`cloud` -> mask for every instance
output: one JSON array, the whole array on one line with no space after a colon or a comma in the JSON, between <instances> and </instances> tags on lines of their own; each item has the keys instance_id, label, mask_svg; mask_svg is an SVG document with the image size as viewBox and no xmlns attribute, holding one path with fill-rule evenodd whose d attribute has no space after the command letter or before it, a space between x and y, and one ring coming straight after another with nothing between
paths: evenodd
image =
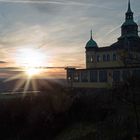
<instances>
[{"instance_id":1,"label":"cloud","mask_svg":"<svg viewBox=\"0 0 140 140\"><path fill-rule=\"evenodd\" d=\"M0 0L0 2L7 3L15 3L30 4L53 4L58 5L73 6L88 6L93 7L102 8L110 10L115 10L112 8L101 5L99 5L91 3L78 2L72 1L65 1L67 0L63 1L55 1L41 0Z\"/></svg>"},{"instance_id":2,"label":"cloud","mask_svg":"<svg viewBox=\"0 0 140 140\"><path fill-rule=\"evenodd\" d=\"M8 30L10 31L6 34L5 35L1 35L0 39L0 43L1 47L2 45L8 48L11 47L11 48L14 47L18 47L31 44L33 45L35 44L37 45L43 42L43 38L44 39L46 34L43 30L43 28L37 25L34 26L22 27L19 25L17 25L17 30L12 31Z\"/></svg>"},{"instance_id":3,"label":"cloud","mask_svg":"<svg viewBox=\"0 0 140 140\"><path fill-rule=\"evenodd\" d=\"M28 3L29 5L29 3L34 4L49 4L47 3L54 4L66 4L63 2L52 1L38 0L0 0L0 2L7 3L24 3L22 4L26 3L24 4Z\"/></svg>"},{"instance_id":4,"label":"cloud","mask_svg":"<svg viewBox=\"0 0 140 140\"><path fill-rule=\"evenodd\" d=\"M65 56L65 64L75 63L73 59L79 59L82 64L84 61L84 49L85 45L89 38L89 33L90 29L93 29L93 37L97 42L99 46L110 45L113 37L115 40L119 37L120 29L119 30L119 34L116 30L117 26L121 24L123 20L120 20L120 16L123 19L124 15L122 11L123 5L117 11L113 9L118 9L118 6L120 6L120 2L126 4L120 0L116 2L116 1L109 0L105 1L101 0L86 0L54 0L50 1L44 0L0 0L2 3L0 7L0 12L5 16L1 16L0 30L0 49L3 49L4 58L6 57L13 58L7 53L12 53L12 56L14 56L14 52L18 48L30 47L30 45L37 46L40 48L44 47L44 53L50 54L55 61L60 60L59 64ZM0 57L1 60L9 60L7 59L3 59L2 54ZM6 4L3 2L9 2L11 4ZM71 60L71 55L75 56ZM53 60L50 61L53 63Z\"/></svg>"},{"instance_id":5,"label":"cloud","mask_svg":"<svg viewBox=\"0 0 140 140\"><path fill-rule=\"evenodd\" d=\"M4 64L8 62L5 61L0 61L0 64Z\"/></svg>"}]
</instances>

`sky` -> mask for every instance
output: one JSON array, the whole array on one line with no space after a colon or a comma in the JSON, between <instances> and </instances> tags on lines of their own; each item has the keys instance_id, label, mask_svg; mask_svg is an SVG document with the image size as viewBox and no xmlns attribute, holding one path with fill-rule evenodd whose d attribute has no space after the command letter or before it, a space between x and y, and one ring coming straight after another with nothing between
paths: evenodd
<instances>
[{"instance_id":1,"label":"sky","mask_svg":"<svg viewBox=\"0 0 140 140\"><path fill-rule=\"evenodd\" d=\"M121 25L124 21L125 17L125 13L127 10L127 6L128 0L0 0L0 77L7 77L16 74L23 70L16 70L15 67L21 67L26 63L24 59L26 56L31 54L26 54L28 50L32 49L35 52L39 52L38 56L43 57L40 66L45 67L62 67L61 69L56 68L45 71L43 77L47 77L49 72L50 76L60 77L64 77L65 75L64 67L71 66L81 68L85 67L85 46L87 42L90 38L90 31L92 28L93 34L93 38L97 43L99 47L102 47L110 45L117 40L120 35L120 29ZM135 21L140 24L140 0L131 0L131 7L134 14ZM32 59L36 60L36 55L31 55ZM14 70L10 71L12 66Z\"/></svg>"}]
</instances>

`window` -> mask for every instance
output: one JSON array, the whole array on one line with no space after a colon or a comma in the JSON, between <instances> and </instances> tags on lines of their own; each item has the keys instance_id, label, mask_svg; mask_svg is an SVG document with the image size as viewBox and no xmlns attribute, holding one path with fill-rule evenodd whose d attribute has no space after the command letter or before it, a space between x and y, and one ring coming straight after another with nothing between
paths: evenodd
<instances>
[{"instance_id":1,"label":"window","mask_svg":"<svg viewBox=\"0 0 140 140\"><path fill-rule=\"evenodd\" d=\"M113 61L116 61L117 59L117 58L116 54L113 54Z\"/></svg>"},{"instance_id":2,"label":"window","mask_svg":"<svg viewBox=\"0 0 140 140\"><path fill-rule=\"evenodd\" d=\"M115 82L119 82L120 80L120 71L113 71L113 81Z\"/></svg>"},{"instance_id":3,"label":"window","mask_svg":"<svg viewBox=\"0 0 140 140\"><path fill-rule=\"evenodd\" d=\"M103 70L104 71L99 71L99 81L102 82L107 82L107 71Z\"/></svg>"},{"instance_id":4,"label":"window","mask_svg":"<svg viewBox=\"0 0 140 140\"><path fill-rule=\"evenodd\" d=\"M101 61L100 60L100 56L98 54L97 56L97 62Z\"/></svg>"},{"instance_id":5,"label":"window","mask_svg":"<svg viewBox=\"0 0 140 140\"><path fill-rule=\"evenodd\" d=\"M94 57L92 56L91 55L90 62L93 62L94 61Z\"/></svg>"},{"instance_id":6,"label":"window","mask_svg":"<svg viewBox=\"0 0 140 140\"><path fill-rule=\"evenodd\" d=\"M103 57L103 61L106 61L106 55L104 53Z\"/></svg>"},{"instance_id":7,"label":"window","mask_svg":"<svg viewBox=\"0 0 140 140\"><path fill-rule=\"evenodd\" d=\"M107 54L107 61L110 61L110 56L111 55Z\"/></svg>"},{"instance_id":8,"label":"window","mask_svg":"<svg viewBox=\"0 0 140 140\"><path fill-rule=\"evenodd\" d=\"M90 71L90 81L93 82L97 82L97 71L92 71L94 70Z\"/></svg>"},{"instance_id":9,"label":"window","mask_svg":"<svg viewBox=\"0 0 140 140\"><path fill-rule=\"evenodd\" d=\"M81 78L82 82L88 82L88 72L86 71L82 71L81 74Z\"/></svg>"},{"instance_id":10,"label":"window","mask_svg":"<svg viewBox=\"0 0 140 140\"><path fill-rule=\"evenodd\" d=\"M79 82L79 74L80 73L76 72L74 74L74 80L75 82Z\"/></svg>"},{"instance_id":11,"label":"window","mask_svg":"<svg viewBox=\"0 0 140 140\"><path fill-rule=\"evenodd\" d=\"M140 70L133 70L133 77L136 78L140 78Z\"/></svg>"},{"instance_id":12,"label":"window","mask_svg":"<svg viewBox=\"0 0 140 140\"><path fill-rule=\"evenodd\" d=\"M87 57L87 62L88 62L91 63L89 62L93 63L94 61L94 56L90 55L88 56Z\"/></svg>"},{"instance_id":13,"label":"window","mask_svg":"<svg viewBox=\"0 0 140 140\"><path fill-rule=\"evenodd\" d=\"M128 70L124 70L122 76L122 77L124 81L128 79L130 76L130 72Z\"/></svg>"}]
</instances>

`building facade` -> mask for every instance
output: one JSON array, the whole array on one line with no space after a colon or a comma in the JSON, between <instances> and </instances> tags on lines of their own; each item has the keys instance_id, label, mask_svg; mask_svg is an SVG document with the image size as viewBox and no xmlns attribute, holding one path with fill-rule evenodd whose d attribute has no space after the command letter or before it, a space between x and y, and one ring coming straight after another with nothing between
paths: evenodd
<instances>
[{"instance_id":1,"label":"building facade","mask_svg":"<svg viewBox=\"0 0 140 140\"><path fill-rule=\"evenodd\" d=\"M92 35L92 30L90 39L87 43L85 48L86 52L86 69L67 68L67 79L69 86L75 87L98 88L107 88L111 87L116 83L120 83L124 82L129 78L133 76L135 77L139 77L140 75L140 38L138 34L138 26L133 17L133 13L131 9L130 0L128 3L128 9L125 15L125 22L122 24L121 29L121 35L116 42L109 46L103 47L99 47L97 43L93 40Z\"/></svg>"}]
</instances>

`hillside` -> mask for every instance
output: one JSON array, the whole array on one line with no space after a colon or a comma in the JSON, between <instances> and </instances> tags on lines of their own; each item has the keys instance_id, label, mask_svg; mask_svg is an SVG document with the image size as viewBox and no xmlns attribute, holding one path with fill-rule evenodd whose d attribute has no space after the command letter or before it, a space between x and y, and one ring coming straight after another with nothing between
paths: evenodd
<instances>
[{"instance_id":1,"label":"hillside","mask_svg":"<svg viewBox=\"0 0 140 140\"><path fill-rule=\"evenodd\" d=\"M51 83L49 87L41 87L41 93L36 95L31 94L28 96L13 98L12 99L6 98L0 100L0 124L1 138L4 140L41 140L39 139L50 140L103 140L101 139L110 140L120 140L131 139L134 134L138 131L138 125L140 113L140 108L139 103L140 99L139 92L139 85L132 88L129 84L129 87L120 87L116 89L112 89L108 90L104 89L70 89L66 88L60 84L56 83ZM134 100L135 99L136 107L135 111ZM136 120L136 113L139 116ZM132 97L135 95L135 98Z\"/></svg>"}]
</instances>

